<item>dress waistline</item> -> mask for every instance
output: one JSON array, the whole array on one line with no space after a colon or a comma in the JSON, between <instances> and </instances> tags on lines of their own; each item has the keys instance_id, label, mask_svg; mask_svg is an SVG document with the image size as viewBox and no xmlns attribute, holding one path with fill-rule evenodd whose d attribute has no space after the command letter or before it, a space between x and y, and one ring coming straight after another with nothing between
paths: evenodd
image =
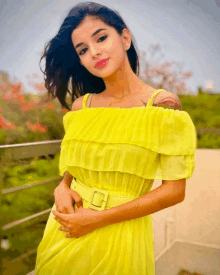
<instances>
[{"instance_id":1,"label":"dress waistline","mask_svg":"<svg viewBox=\"0 0 220 275\"><path fill-rule=\"evenodd\" d=\"M73 179L71 183L70 188L78 193L84 200L88 201L88 207L91 209L100 211L105 209L106 207L108 208L115 207L133 200L137 198L133 196L110 195L108 190L100 189L95 187L91 187L87 186L77 179L77 181L73 176Z\"/></svg>"}]
</instances>

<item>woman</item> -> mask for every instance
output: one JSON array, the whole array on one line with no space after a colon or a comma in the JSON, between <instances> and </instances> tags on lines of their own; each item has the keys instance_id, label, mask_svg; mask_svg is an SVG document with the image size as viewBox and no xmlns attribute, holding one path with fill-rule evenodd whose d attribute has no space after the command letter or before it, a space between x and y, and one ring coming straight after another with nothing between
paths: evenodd
<instances>
[{"instance_id":1,"label":"woman","mask_svg":"<svg viewBox=\"0 0 220 275\"><path fill-rule=\"evenodd\" d=\"M87 1L74 7L65 19L58 33L48 44L42 57L46 57L46 86L50 94L54 92L62 105L69 109L65 99L70 79L72 83L72 109L63 118L65 133L62 143L59 165L60 173L64 178L54 192L55 202L49 216L42 240L38 247L35 274L39 275L52 274L82 274L89 275L145 274L155 275L154 240L151 214L178 203L184 201L186 180L192 176L195 166L196 133L194 125L188 113L181 110L181 103L176 95L164 90L156 90L138 78L138 58L131 34L119 14L102 5ZM162 185L151 192L154 179L162 179Z\"/></svg>"}]
</instances>

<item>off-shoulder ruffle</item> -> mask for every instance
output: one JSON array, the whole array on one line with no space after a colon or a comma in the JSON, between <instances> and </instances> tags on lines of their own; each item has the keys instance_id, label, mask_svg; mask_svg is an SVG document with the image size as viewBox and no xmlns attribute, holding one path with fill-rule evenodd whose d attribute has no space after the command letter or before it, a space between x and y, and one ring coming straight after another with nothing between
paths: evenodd
<instances>
[{"instance_id":1,"label":"off-shoulder ruffle","mask_svg":"<svg viewBox=\"0 0 220 275\"><path fill-rule=\"evenodd\" d=\"M63 120L65 134L61 144L61 149L59 165L60 175L64 175L69 166L76 166L97 171L115 171L131 173L149 179L157 179L172 180L184 178L190 178L195 168L195 152L197 145L197 139L195 127L188 113L184 111L170 109L166 109L162 107L148 106L150 107L116 108L108 108L104 107L83 109L76 111L71 111L64 115Z\"/></svg>"}]
</instances>

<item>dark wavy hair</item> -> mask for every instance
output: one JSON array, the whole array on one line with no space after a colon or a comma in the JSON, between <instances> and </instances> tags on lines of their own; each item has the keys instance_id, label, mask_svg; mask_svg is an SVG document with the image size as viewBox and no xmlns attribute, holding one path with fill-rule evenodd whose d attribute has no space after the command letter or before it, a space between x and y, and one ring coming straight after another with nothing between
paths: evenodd
<instances>
[{"instance_id":1,"label":"dark wavy hair","mask_svg":"<svg viewBox=\"0 0 220 275\"><path fill-rule=\"evenodd\" d=\"M92 75L85 67L80 64L80 60L74 48L71 38L71 34L73 31L87 15L103 21L107 25L115 28L119 35L121 35L124 28L128 28L118 12L112 10L100 4L93 2L84 2L78 4L71 9L62 24L58 32L46 45L42 55L40 61L45 57L45 71L40 70L44 73L45 86L48 92L48 96L57 97L62 106L70 110L71 110L65 100L68 92L71 96L72 103L77 98L88 93L100 93L105 90L105 84L102 78ZM132 39L130 48L127 51L129 62L134 73L139 75L139 59L133 41L134 39L132 34ZM67 87L71 84L72 88L72 94Z\"/></svg>"}]
</instances>

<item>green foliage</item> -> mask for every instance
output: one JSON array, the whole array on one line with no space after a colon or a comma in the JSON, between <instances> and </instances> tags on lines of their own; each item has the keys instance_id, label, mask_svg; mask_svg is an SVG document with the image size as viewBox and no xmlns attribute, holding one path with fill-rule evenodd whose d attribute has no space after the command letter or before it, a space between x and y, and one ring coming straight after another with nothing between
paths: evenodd
<instances>
[{"instance_id":1,"label":"green foliage","mask_svg":"<svg viewBox=\"0 0 220 275\"><path fill-rule=\"evenodd\" d=\"M197 96L187 95L179 95L180 100L182 104L182 110L188 112L194 124L196 129L203 128L211 128L220 129L220 94L207 94L200 91ZM197 135L198 140L198 144L197 148L205 148L220 149L220 135L213 133L205 133Z\"/></svg>"},{"instance_id":2,"label":"green foliage","mask_svg":"<svg viewBox=\"0 0 220 275\"><path fill-rule=\"evenodd\" d=\"M3 118L12 123L17 127L17 129L9 128L5 129L1 127L0 136L0 144L15 144L29 142L51 140L62 139L64 134L63 119L65 112L63 111L61 106L57 100L50 101L51 107L55 109L49 109L46 105L41 107L37 105L38 103L35 104L34 107L27 110L21 110L22 106L21 103L14 101L4 101L0 96L0 105L2 110L2 114ZM42 132L39 130L31 130L28 126L28 122L32 125L36 125L38 121L44 127L46 127L46 131ZM23 95L27 100L27 102L32 101L35 96L31 95Z\"/></svg>"},{"instance_id":3,"label":"green foliage","mask_svg":"<svg viewBox=\"0 0 220 275\"><path fill-rule=\"evenodd\" d=\"M183 269L181 269L178 273L178 275L205 275L200 273L194 272L192 273L187 270Z\"/></svg>"},{"instance_id":4,"label":"green foliage","mask_svg":"<svg viewBox=\"0 0 220 275\"><path fill-rule=\"evenodd\" d=\"M5 166L3 172L3 189L5 189L30 183L46 179L58 177L58 180L57 180L13 193L2 196L1 218L0 223L3 225L29 216L45 210L51 208L54 203L54 198L53 191L60 182L58 170L59 160L59 154L56 154L53 159L35 159L28 165L20 165L11 167L9 166ZM49 213L48 213L38 218L35 218L22 224L3 232L3 236L7 238L10 244L10 249L4 252L3 265L8 270L13 265L9 262L33 249L37 248L42 238L46 223ZM15 265L17 270L17 274L25 275L35 268L36 252L18 263L18 267L15 262ZM12 271L11 274L15 274Z\"/></svg>"},{"instance_id":5,"label":"green foliage","mask_svg":"<svg viewBox=\"0 0 220 275\"><path fill-rule=\"evenodd\" d=\"M0 144L5 144L6 142L7 135L5 131L0 131Z\"/></svg>"}]
</instances>

